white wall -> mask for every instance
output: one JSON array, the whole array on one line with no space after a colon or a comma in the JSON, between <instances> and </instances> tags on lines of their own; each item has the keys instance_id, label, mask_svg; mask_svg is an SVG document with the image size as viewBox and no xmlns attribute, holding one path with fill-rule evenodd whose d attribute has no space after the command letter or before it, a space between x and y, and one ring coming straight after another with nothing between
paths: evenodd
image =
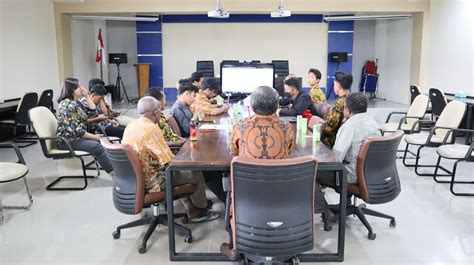
<instances>
[{"instance_id":1,"label":"white wall","mask_svg":"<svg viewBox=\"0 0 474 265\"><path fill-rule=\"evenodd\" d=\"M53 5L50 0L0 0L0 19L1 35L0 56L1 60L0 79L0 97L7 99L21 97L26 92L38 92L39 94L46 89L54 89L56 96L59 90L58 73Z\"/></svg>"},{"instance_id":2,"label":"white wall","mask_svg":"<svg viewBox=\"0 0 474 265\"><path fill-rule=\"evenodd\" d=\"M427 88L434 87L438 88L446 92L454 93L460 90L464 90L474 97L474 4L472 0L432 0L430 7L430 42L428 53L429 62L428 69Z\"/></svg>"},{"instance_id":3,"label":"white wall","mask_svg":"<svg viewBox=\"0 0 474 265\"><path fill-rule=\"evenodd\" d=\"M366 61L370 60L374 61L375 37L375 21L355 21L354 26L353 55L352 57L353 61L352 70L354 81L352 87L353 91L358 91L358 87L361 78L362 68Z\"/></svg>"},{"instance_id":4,"label":"white wall","mask_svg":"<svg viewBox=\"0 0 474 265\"><path fill-rule=\"evenodd\" d=\"M138 98L138 82L135 67L132 65L137 63L137 47L136 24L135 22L127 21L107 21L107 53L127 53L129 63L120 65L120 70L123 81L130 99ZM114 65L109 65L108 80L110 84L115 84L117 76L117 67Z\"/></svg>"},{"instance_id":5,"label":"white wall","mask_svg":"<svg viewBox=\"0 0 474 265\"><path fill-rule=\"evenodd\" d=\"M375 30L375 42L374 55L378 62L378 72L380 76L379 81L377 97L403 104L409 104L410 94L409 90L410 82L410 66L411 54L412 28L413 24L412 19L405 19L403 20L380 20L376 21Z\"/></svg>"},{"instance_id":6,"label":"white wall","mask_svg":"<svg viewBox=\"0 0 474 265\"><path fill-rule=\"evenodd\" d=\"M163 53L164 85L168 87L174 85L178 79L189 75L196 70L196 60L214 60L215 75L219 75L219 63L223 60L260 60L264 62L271 62L271 60L289 60L290 72L306 78L308 69L317 68L326 76L328 34L327 33L327 24L323 23L197 23L190 24L184 23L164 23L163 28ZM325 78L323 78L322 86L325 86Z\"/></svg>"},{"instance_id":7,"label":"white wall","mask_svg":"<svg viewBox=\"0 0 474 265\"><path fill-rule=\"evenodd\" d=\"M106 26L105 21L87 20L73 20L71 22L72 55L73 61L73 77L78 78L81 84L87 87L88 81L93 78L100 78L100 64L95 62L96 55L98 32L100 28L102 31L102 36L104 43L104 47L107 47L106 32ZM105 58L105 64L103 64L103 72L104 79L108 80L107 67L107 57L104 53ZM105 53L107 53L106 49Z\"/></svg>"}]
</instances>

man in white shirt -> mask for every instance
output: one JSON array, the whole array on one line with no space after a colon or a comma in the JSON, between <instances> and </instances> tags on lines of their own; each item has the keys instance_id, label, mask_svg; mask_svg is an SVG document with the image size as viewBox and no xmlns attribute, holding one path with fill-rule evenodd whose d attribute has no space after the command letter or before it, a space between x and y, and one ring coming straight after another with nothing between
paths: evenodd
<instances>
[{"instance_id":1,"label":"man in white shirt","mask_svg":"<svg viewBox=\"0 0 474 265\"><path fill-rule=\"evenodd\" d=\"M346 120L338 131L333 149L337 159L342 161L346 164L347 174L347 182L351 184L357 183L357 176L356 172L357 164L357 158L362 144L368 137L381 135L378 124L374 119L367 115L367 109L368 101L366 96L362 93L354 93L347 96L345 101L344 116ZM319 184L317 184L315 197L316 211L318 213L322 213L323 220L328 220L333 214L329 209ZM326 174L318 174L317 178L327 178Z\"/></svg>"}]
</instances>

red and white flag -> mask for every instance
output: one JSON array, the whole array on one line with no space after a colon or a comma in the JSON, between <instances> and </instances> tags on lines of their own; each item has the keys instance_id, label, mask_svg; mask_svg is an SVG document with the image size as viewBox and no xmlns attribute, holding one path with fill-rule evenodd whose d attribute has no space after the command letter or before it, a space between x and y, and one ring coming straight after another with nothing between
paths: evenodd
<instances>
[{"instance_id":1,"label":"red and white flag","mask_svg":"<svg viewBox=\"0 0 474 265\"><path fill-rule=\"evenodd\" d=\"M96 61L97 63L102 62L106 63L103 61L104 47L103 40L101 34L101 29L99 29L98 38L98 40L96 52Z\"/></svg>"}]
</instances>

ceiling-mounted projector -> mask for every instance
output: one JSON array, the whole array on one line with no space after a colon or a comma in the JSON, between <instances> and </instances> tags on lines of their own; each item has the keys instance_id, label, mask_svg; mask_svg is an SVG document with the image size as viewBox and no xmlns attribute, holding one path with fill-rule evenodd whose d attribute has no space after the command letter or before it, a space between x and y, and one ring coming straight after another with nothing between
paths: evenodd
<instances>
[{"instance_id":1,"label":"ceiling-mounted projector","mask_svg":"<svg viewBox=\"0 0 474 265\"><path fill-rule=\"evenodd\" d=\"M208 17L213 18L229 18L229 13L223 10L221 3L221 0L217 0L216 3L216 9L208 12Z\"/></svg>"},{"instance_id":2,"label":"ceiling-mounted projector","mask_svg":"<svg viewBox=\"0 0 474 265\"><path fill-rule=\"evenodd\" d=\"M271 18L277 18L290 17L291 15L291 11L285 10L284 4L283 0L280 0L280 3L277 10L272 12L271 13Z\"/></svg>"},{"instance_id":3,"label":"ceiling-mounted projector","mask_svg":"<svg viewBox=\"0 0 474 265\"><path fill-rule=\"evenodd\" d=\"M215 18L229 18L229 13L224 11L225 10L219 9L215 9L217 10L209 11L208 13L208 17Z\"/></svg>"},{"instance_id":4,"label":"ceiling-mounted projector","mask_svg":"<svg viewBox=\"0 0 474 265\"><path fill-rule=\"evenodd\" d=\"M274 18L290 17L291 15L291 11L285 10L279 10L271 12L271 17Z\"/></svg>"}]
</instances>

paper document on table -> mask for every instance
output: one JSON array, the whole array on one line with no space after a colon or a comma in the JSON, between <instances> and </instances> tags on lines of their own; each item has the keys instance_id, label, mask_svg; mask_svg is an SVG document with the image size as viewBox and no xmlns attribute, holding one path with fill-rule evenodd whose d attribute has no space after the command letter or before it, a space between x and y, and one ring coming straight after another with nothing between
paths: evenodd
<instances>
[{"instance_id":1,"label":"paper document on table","mask_svg":"<svg viewBox=\"0 0 474 265\"><path fill-rule=\"evenodd\" d=\"M204 124L199 127L200 130L223 130L227 129L227 127L226 125L218 124Z\"/></svg>"}]
</instances>

